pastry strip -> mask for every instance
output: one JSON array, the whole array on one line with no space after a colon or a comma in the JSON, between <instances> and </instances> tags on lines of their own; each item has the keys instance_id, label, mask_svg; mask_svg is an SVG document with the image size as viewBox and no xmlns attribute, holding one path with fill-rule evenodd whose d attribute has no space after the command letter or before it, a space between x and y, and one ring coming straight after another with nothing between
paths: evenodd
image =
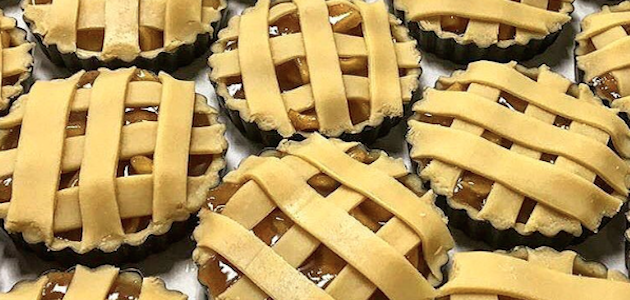
<instances>
[{"instance_id":1,"label":"pastry strip","mask_svg":"<svg viewBox=\"0 0 630 300\"><path fill-rule=\"evenodd\" d=\"M547 34L557 30L560 25L569 21L570 17L565 14L559 13L512 1L496 0L468 0L464 6L461 1L455 0L445 0L437 2L430 0L403 0L401 5L404 6L409 14L409 18L413 20L427 19L431 17L446 16L458 16L481 21L490 21L496 23L505 24L530 31L540 34Z\"/></svg>"},{"instance_id":2,"label":"pastry strip","mask_svg":"<svg viewBox=\"0 0 630 300\"><path fill-rule=\"evenodd\" d=\"M185 206L187 194L187 182L188 164L193 115L195 96L195 83L176 80L169 76L161 74L159 78L163 84L156 142L155 146L153 174L154 178L153 217L154 222L159 223L174 220L180 221L186 219L189 213Z\"/></svg>"},{"instance_id":3,"label":"pastry strip","mask_svg":"<svg viewBox=\"0 0 630 300\"><path fill-rule=\"evenodd\" d=\"M80 0L57 0L51 5L49 14L54 17L48 19L49 25L48 31L44 38L44 43L49 44L56 44L60 52L74 52L77 48L77 28Z\"/></svg>"},{"instance_id":4,"label":"pastry strip","mask_svg":"<svg viewBox=\"0 0 630 300\"><path fill-rule=\"evenodd\" d=\"M286 113L272 59L268 29L269 0L261 0L251 11L240 18L242 31L239 41L239 57L245 94L252 99L264 99L264 101L249 101L248 105L251 111L251 118L262 121L264 128L270 127L278 130L281 135L291 136L295 130Z\"/></svg>"},{"instance_id":5,"label":"pastry strip","mask_svg":"<svg viewBox=\"0 0 630 300\"><path fill-rule=\"evenodd\" d=\"M97 299L106 299L114 282L118 276L120 270L116 268L101 268L93 271L81 266L77 266L72 281L68 287L67 294L62 298L65 300L74 300Z\"/></svg>"},{"instance_id":6,"label":"pastry strip","mask_svg":"<svg viewBox=\"0 0 630 300\"><path fill-rule=\"evenodd\" d=\"M310 79L318 119L320 126L319 131L327 135L336 136L352 128L352 124L347 100L345 96L343 79L332 28L329 24L328 6L325 1L299 0L294 0L300 17L300 24L303 35L305 52L307 56Z\"/></svg>"},{"instance_id":7,"label":"pastry strip","mask_svg":"<svg viewBox=\"0 0 630 300\"><path fill-rule=\"evenodd\" d=\"M79 177L79 202L83 226L82 237L82 248L87 249L92 249L106 239L121 239L124 234L117 204L115 177L119 159L119 152L125 105L126 86L136 69L124 69L120 71L100 74L93 85L94 95L90 102L90 109L88 114L83 155Z\"/></svg>"},{"instance_id":8,"label":"pastry strip","mask_svg":"<svg viewBox=\"0 0 630 300\"><path fill-rule=\"evenodd\" d=\"M139 0L108 0L105 4L105 29L103 47L102 46L103 58L106 60L118 57L124 61L132 61L141 52L139 44L139 27L138 23L139 5Z\"/></svg>"},{"instance_id":9,"label":"pastry strip","mask_svg":"<svg viewBox=\"0 0 630 300\"><path fill-rule=\"evenodd\" d=\"M30 100L24 104L28 107L21 129L21 134L16 158L12 198L7 217L5 227L10 232L19 232L26 233L43 241L51 242L53 238L53 220L55 205L55 196L57 192L66 127L66 120L77 83L83 74L79 73L66 81L43 82L33 87ZM47 149L43 153L40 149Z\"/></svg>"},{"instance_id":10,"label":"pastry strip","mask_svg":"<svg viewBox=\"0 0 630 300\"><path fill-rule=\"evenodd\" d=\"M440 291L443 296L462 293L489 294L509 297L526 300L552 299L561 300L591 300L594 294L603 299L614 300L620 300L630 298L630 286L626 283L572 275L547 269L517 258L489 253L480 252L456 253L454 271L450 280ZM483 272L483 276L478 275L481 269ZM536 280L540 278L545 278L545 280ZM518 273L518 277L513 276Z\"/></svg>"},{"instance_id":11,"label":"pastry strip","mask_svg":"<svg viewBox=\"0 0 630 300\"><path fill-rule=\"evenodd\" d=\"M370 4L359 1L356 3L363 18L368 21L363 23L364 39L369 53L368 57L369 85L370 89L371 109L370 117L372 122L377 121L374 119L382 115L403 116L403 106L400 100L402 97L400 88L399 71L397 63L395 43L390 40L392 33L389 24L389 14L385 3L381 1Z\"/></svg>"}]
</instances>

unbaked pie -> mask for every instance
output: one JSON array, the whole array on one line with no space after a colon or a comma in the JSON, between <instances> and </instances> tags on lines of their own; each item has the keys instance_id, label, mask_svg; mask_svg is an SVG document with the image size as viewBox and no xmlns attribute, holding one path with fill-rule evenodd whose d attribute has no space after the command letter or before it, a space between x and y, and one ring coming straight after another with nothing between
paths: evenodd
<instances>
[{"instance_id":1,"label":"unbaked pie","mask_svg":"<svg viewBox=\"0 0 630 300\"><path fill-rule=\"evenodd\" d=\"M5 294L0 293L0 299L7 300L49 300L76 299L143 300L185 300L189 298L180 292L168 290L161 279L151 277L145 278L136 270L123 270L110 266L102 266L96 269L89 269L82 266L78 266L66 272L52 271L47 273L35 281L26 281L16 284L12 290Z\"/></svg>"},{"instance_id":2,"label":"unbaked pie","mask_svg":"<svg viewBox=\"0 0 630 300\"><path fill-rule=\"evenodd\" d=\"M611 103L613 107L617 107L627 111L630 107L629 98L624 98L630 95L630 61L625 57L630 49L630 0L615 6L604 6L600 12L587 16L582 22L582 32L577 35L576 39L578 44L576 50L576 67L579 79L589 84L595 91L597 95Z\"/></svg>"},{"instance_id":3,"label":"unbaked pie","mask_svg":"<svg viewBox=\"0 0 630 300\"><path fill-rule=\"evenodd\" d=\"M24 0L24 17L47 56L54 62L72 70L89 69L96 69L103 66L113 68L124 66L136 66L147 69L173 71L182 66L187 65L207 51L214 36L227 5L225 0L51 0Z\"/></svg>"},{"instance_id":4,"label":"unbaked pie","mask_svg":"<svg viewBox=\"0 0 630 300\"><path fill-rule=\"evenodd\" d=\"M217 112L207 105L205 97L195 94L195 83L176 80L164 73L158 76L135 68L113 71L102 69L86 73L81 72L66 80L40 81L33 86L30 93L19 98L7 116L0 119L0 220L4 220L4 227L13 237L46 258L54 258L68 264L78 261L82 264L95 265L139 259L159 245L181 237L196 223L190 216L196 213L205 202L207 191L219 183L219 172L226 165L223 157L227 144L223 135L225 127L217 121Z\"/></svg>"},{"instance_id":5,"label":"unbaked pie","mask_svg":"<svg viewBox=\"0 0 630 300\"><path fill-rule=\"evenodd\" d=\"M410 156L419 166L418 171L440 197L438 203L450 217L451 224L462 229L475 238L483 240L496 247L510 248L516 245L564 247L598 231L603 224L619 212L628 195L630 144L630 130L622 118L616 115L616 111L605 107L586 85L576 85L544 66L536 69L527 69L514 63L503 64L485 61L470 64L467 70L455 72L451 77L439 79L435 89L427 89L423 99L414 108L415 114L409 122L408 142L412 145Z\"/></svg>"},{"instance_id":6,"label":"unbaked pie","mask_svg":"<svg viewBox=\"0 0 630 300\"><path fill-rule=\"evenodd\" d=\"M221 185L210 192L208 205L200 214L201 222L193 234L198 246L194 253L194 259L199 266L199 279L216 299L366 299L374 300L397 299L412 300L436 297L434 287L444 279L441 270L448 260L447 252L453 248L453 241L441 212L433 203L433 193L425 193L417 175L409 174L402 160L390 158L384 151L370 151L359 144L326 139L317 133L302 142L285 141L276 149L245 159L238 169L228 174Z\"/></svg>"},{"instance_id":7,"label":"unbaked pie","mask_svg":"<svg viewBox=\"0 0 630 300\"><path fill-rule=\"evenodd\" d=\"M572 251L558 252L550 248L531 249L522 247L507 253L473 252L455 254L449 282L439 290L441 295L437 300L577 300L590 300L594 299L623 300L630 298L630 284L627 277L620 272L607 270L605 266L599 263L587 262Z\"/></svg>"},{"instance_id":8,"label":"unbaked pie","mask_svg":"<svg viewBox=\"0 0 630 300\"><path fill-rule=\"evenodd\" d=\"M27 84L31 76L33 62L32 51L34 44L27 41L25 31L17 27L17 21L13 18L4 16L3 11L0 9L0 112L8 108L11 101L16 99L23 91L23 84Z\"/></svg>"},{"instance_id":9,"label":"unbaked pie","mask_svg":"<svg viewBox=\"0 0 630 300\"><path fill-rule=\"evenodd\" d=\"M416 42L409 37L408 31L388 10L383 0L368 4L363 1L347 0L306 0L278 1L262 0L239 16L232 17L227 28L220 32L218 42L213 45L209 63L212 68L211 79L215 85L219 99L227 109L232 120L243 133L252 139L274 146L282 139L317 131L324 135L368 143L385 134L400 121L419 84L420 68L420 54L416 49Z\"/></svg>"},{"instance_id":10,"label":"unbaked pie","mask_svg":"<svg viewBox=\"0 0 630 300\"><path fill-rule=\"evenodd\" d=\"M421 48L438 56L462 64L482 59L506 62L513 60L527 60L545 51L558 37L564 25L570 23L574 0L410 0L394 0L394 6L418 39Z\"/></svg>"}]
</instances>

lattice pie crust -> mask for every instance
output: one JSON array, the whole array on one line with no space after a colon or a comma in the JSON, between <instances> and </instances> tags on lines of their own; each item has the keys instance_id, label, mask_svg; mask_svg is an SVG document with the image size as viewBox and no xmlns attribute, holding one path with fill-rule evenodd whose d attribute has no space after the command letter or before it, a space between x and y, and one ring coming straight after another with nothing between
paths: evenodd
<instances>
[{"instance_id":1,"label":"lattice pie crust","mask_svg":"<svg viewBox=\"0 0 630 300\"><path fill-rule=\"evenodd\" d=\"M622 119L615 115L618 110L606 108L585 85L575 86L568 80L552 72L546 66L529 70L512 63L477 62L471 64L466 71L455 72L452 77L439 79L436 89L426 90L425 99L414 107L415 115L409 123L410 129L408 140L412 144L411 157L422 165L421 176L430 182L435 193L447 196L449 207L466 210L471 219L488 221L499 230L513 228L523 235L539 232L547 236L556 236L561 230L579 237L585 228L596 233L603 218L616 215L626 200L629 183L630 131Z\"/></svg>"},{"instance_id":2,"label":"lattice pie crust","mask_svg":"<svg viewBox=\"0 0 630 300\"><path fill-rule=\"evenodd\" d=\"M209 62L212 68L211 79L218 84L217 93L225 99L227 108L238 112L246 122L255 123L264 131L277 131L282 137L290 137L297 132L308 132L317 131L328 136L337 137L344 133L357 134L368 126L376 127L386 118L397 118L403 115L404 105L411 101L413 91L417 90L420 71L420 55L407 31L396 18L389 14L383 0L368 4L361 1L335 0L307 0L279 1L273 4L268 0L262 0L242 15L231 19L227 28L221 31Z\"/></svg>"},{"instance_id":3,"label":"lattice pie crust","mask_svg":"<svg viewBox=\"0 0 630 300\"><path fill-rule=\"evenodd\" d=\"M7 116L0 119L0 219L4 219L6 231L21 234L27 242L32 244L44 242L50 250L59 251L68 247L81 254L97 249L113 253L121 244L140 245L151 235L165 234L174 222L185 221L203 205L208 190L220 182L218 172L226 165L222 156L228 144L223 136L225 127L217 121L217 112L207 105L203 97L195 94L195 83L176 80L164 73L158 77L134 68L112 71L105 69L87 73L81 72L66 80L42 81L35 84L29 94L20 98Z\"/></svg>"},{"instance_id":4,"label":"lattice pie crust","mask_svg":"<svg viewBox=\"0 0 630 300\"><path fill-rule=\"evenodd\" d=\"M253 156L245 160L237 170L228 174L223 185L210 196L214 211L204 209L201 215L201 224L193 233L198 245L193 257L200 266L200 279L209 286L216 299L359 299L432 299L436 294L433 287L442 281L441 267L448 261L447 251L454 245L442 214L433 204L434 197L430 192L421 197L413 191L422 185L417 177L409 174L401 160L388 157L384 152L367 152L358 148L359 144L328 140L316 133L303 142L284 141L278 148L279 155Z\"/></svg>"}]
</instances>

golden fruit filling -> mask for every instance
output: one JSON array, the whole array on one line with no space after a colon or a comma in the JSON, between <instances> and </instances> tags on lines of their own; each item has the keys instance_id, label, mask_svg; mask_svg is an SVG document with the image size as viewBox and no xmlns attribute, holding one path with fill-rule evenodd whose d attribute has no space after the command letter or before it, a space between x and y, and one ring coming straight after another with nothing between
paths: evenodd
<instances>
[{"instance_id":1,"label":"golden fruit filling","mask_svg":"<svg viewBox=\"0 0 630 300\"><path fill-rule=\"evenodd\" d=\"M139 299L143 281L140 275L132 272L121 272L113 284L106 299L109 300L137 300ZM41 300L63 300L74 277L74 271L68 272L53 272L46 275L48 278L48 282L43 289Z\"/></svg>"},{"instance_id":2,"label":"golden fruit filling","mask_svg":"<svg viewBox=\"0 0 630 300\"><path fill-rule=\"evenodd\" d=\"M153 173L153 156L138 155L118 162L117 171L117 177L127 177L136 175L149 174ZM132 126L136 123L158 121L159 113L159 107L130 107L125 109L123 126ZM88 117L88 112L83 112L70 112L66 128L66 139L85 135ZM214 159L213 155L191 155L189 156L188 171L188 176L194 177L204 175ZM0 151L18 148L20 133L20 126L0 132ZM122 220L123 228L126 233L135 233L146 229L152 220L152 216L147 216ZM58 190L76 187L80 184L79 180L80 170L74 170L60 174ZM13 177L0 178L0 203L11 201ZM79 88L90 88L99 74L98 70L84 73L78 84ZM80 241L82 236L82 229L77 229L72 231L56 233L56 237L72 241ZM199 127L210 126L211 121L207 115L196 112L193 117L193 127ZM139 69L131 81L160 81L154 74Z\"/></svg>"},{"instance_id":3,"label":"golden fruit filling","mask_svg":"<svg viewBox=\"0 0 630 300\"><path fill-rule=\"evenodd\" d=\"M457 35L464 35L467 29L470 22L470 19L464 17L454 16L441 16L440 19L441 28L443 31L453 33ZM510 25L504 24L500 24L498 37L499 41L508 40L514 40L516 36L516 27ZM563 0L549 0L548 4L546 9L550 11L559 12L562 8L563 4ZM519 0L510 0L516 2L522 2Z\"/></svg>"},{"instance_id":4,"label":"golden fruit filling","mask_svg":"<svg viewBox=\"0 0 630 300\"><path fill-rule=\"evenodd\" d=\"M615 77L610 73L608 73L601 76L593 78L593 79L589 84L594 87L596 93L599 97L612 102L622 97L618 87L618 83Z\"/></svg>"},{"instance_id":5,"label":"golden fruit filling","mask_svg":"<svg viewBox=\"0 0 630 300\"><path fill-rule=\"evenodd\" d=\"M451 200L463 206L476 211L482 210L495 182L490 179L466 170L464 170L459 177L455 186ZM500 96L497 103L508 109L521 113L525 113L529 103L505 92L501 92ZM417 112L412 118L417 121L425 123L438 125L447 127L451 127L455 119L447 116L433 115L429 113L425 113ZM485 130L481 135L481 137L508 150L514 146L513 142L491 131ZM534 200L525 198L517 219L517 223L526 224L536 204ZM561 116L556 116L553 125L565 130L569 130L571 125L572 121ZM601 178L598 175L593 183L607 193L612 194L614 190ZM468 91L469 85L454 83L453 85L441 88L450 91ZM558 156L553 154L543 153L538 160L553 164L557 161ZM419 163L421 169L427 166L431 163L432 159L425 159Z\"/></svg>"},{"instance_id":6,"label":"golden fruit filling","mask_svg":"<svg viewBox=\"0 0 630 300\"><path fill-rule=\"evenodd\" d=\"M348 35L363 37L362 16L356 8L346 4L328 5L329 19L333 32ZM289 91L310 83L310 78L307 58L300 57L276 66L276 74L281 92ZM304 111L289 110L289 117L296 131L311 132L319 129L319 123L315 107ZM299 15L295 12L278 18L275 22L269 25L269 32L270 38L297 33L301 32ZM368 77L368 64L367 57L340 57L339 63L343 74L364 77ZM370 119L370 106L369 102L353 99L347 99L352 123L355 125ZM236 99L246 99L244 85L240 76L222 79L222 83L226 85L229 95ZM225 51L232 51L238 49L238 41L234 40L226 42ZM402 77L407 74L407 69L400 69L399 71ZM397 37L393 41L398 42Z\"/></svg>"},{"instance_id":7,"label":"golden fruit filling","mask_svg":"<svg viewBox=\"0 0 630 300\"><path fill-rule=\"evenodd\" d=\"M320 245L318 249L297 269L319 287L325 289L336 277L346 265L345 261L324 245ZM242 274L226 260L216 253L212 253L210 260L199 268L199 278L202 283L209 288L212 295L217 296L221 294L241 278ZM252 229L253 233L272 248L294 224L281 210L276 209ZM352 216L375 233L392 218L392 214L370 200L366 200L350 212ZM224 183L209 192L208 207L216 212L220 212L233 195L240 189L241 185L230 183ZM307 182L311 187L324 197L335 191L342 184L325 174L321 173L310 178ZM349 150L347 154L354 159L366 164L370 164L378 159L380 155L378 151L369 151L360 145ZM406 255L407 259L426 277L430 272L423 258L422 246L419 246ZM421 180L415 175L409 174L397 179L403 184L419 195L423 194ZM384 300L389 299L378 290L370 299L375 300ZM266 156L282 157L283 153L273 150L261 155Z\"/></svg>"}]
</instances>

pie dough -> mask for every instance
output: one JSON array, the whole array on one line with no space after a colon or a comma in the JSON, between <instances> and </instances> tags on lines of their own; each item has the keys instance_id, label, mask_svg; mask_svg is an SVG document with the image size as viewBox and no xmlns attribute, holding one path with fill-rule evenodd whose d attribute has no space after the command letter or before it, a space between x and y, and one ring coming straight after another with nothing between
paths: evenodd
<instances>
[{"instance_id":1,"label":"pie dough","mask_svg":"<svg viewBox=\"0 0 630 300\"><path fill-rule=\"evenodd\" d=\"M233 192L226 205L215 211L204 209L200 214L201 222L193 234L198 246L193 256L203 271L205 265L219 255L239 272L240 278L232 281L225 291L218 295L214 295L216 299L333 299L432 299L437 294L433 287L443 281L441 267L448 261L447 252L455 246L442 214L433 204L433 195L430 191L421 198L399 180L409 174L401 160L388 157L384 152L379 151L372 160L363 162L353 158L357 154L350 154L359 144L326 139L317 133L302 142L283 141L277 151L284 155L270 156L252 156L243 161L240 167L226 176L223 185L232 185ZM337 256L343 265L332 281L315 283L299 271L311 256L316 257L324 250L331 251ZM260 224L275 211L279 211L296 224L269 241L264 241L255 233L260 231ZM366 227L370 221L360 217L365 209L369 205L384 216L375 227ZM426 264L426 278L404 255L415 251L420 244L423 251L417 256L421 264ZM325 193L315 187L318 175L339 184ZM376 291L381 297L371 298Z\"/></svg>"},{"instance_id":2,"label":"pie dough","mask_svg":"<svg viewBox=\"0 0 630 300\"><path fill-rule=\"evenodd\" d=\"M562 231L577 236L583 235L583 228L597 233L603 218L615 217L626 200L629 183L630 131L622 119L616 116L617 110L606 108L585 85L577 86L544 66L537 69L526 69L514 63L502 64L484 61L471 64L466 71L458 71L448 78L440 78L435 89L426 90L424 99L414 107L415 115L409 122L408 140L412 147L410 157L422 165L421 177L431 182L432 189L438 194L446 196L448 205L456 210L465 210L474 221L488 221L498 230L515 229L519 234L529 236L536 231L552 238Z\"/></svg>"},{"instance_id":3,"label":"pie dough","mask_svg":"<svg viewBox=\"0 0 630 300\"><path fill-rule=\"evenodd\" d=\"M90 269L82 266L78 266L69 272L50 272L35 281L23 282L19 283L8 293L0 293L0 298L4 300L38 300L59 299L70 300L75 299L126 299L149 300L185 300L189 298L180 292L167 290L162 280L152 277L144 278L136 272L129 270L122 271L116 267L108 266L102 266L96 269ZM129 296L129 298L123 298L123 296ZM66 279L70 279L66 284Z\"/></svg>"},{"instance_id":4,"label":"pie dough","mask_svg":"<svg viewBox=\"0 0 630 300\"><path fill-rule=\"evenodd\" d=\"M395 0L394 5L397 9L404 12L407 20L418 22L423 31L434 31L441 39L454 39L459 44L468 44L473 43L483 49L495 44L502 48L506 48L515 44L526 45L533 39L543 39L550 34L560 31L563 25L571 21L570 14L573 10L572 0L528 0L516 1L494 0ZM466 20L462 35L445 30L443 24L445 19L454 17ZM514 31L514 34L507 39L502 38L502 30ZM550 5L558 5L558 11L552 10Z\"/></svg>"},{"instance_id":5,"label":"pie dough","mask_svg":"<svg viewBox=\"0 0 630 300\"><path fill-rule=\"evenodd\" d=\"M46 46L56 46L61 53L76 53L79 58L84 59L95 57L102 61L109 61L116 58L129 63L139 57L153 59L163 52L171 53L183 45L194 44L199 34L211 34L213 29L211 24L220 20L221 12L227 5L225 0L153 0L45 0L34 3L31 1L24 1L24 17L30 23L33 33L40 36Z\"/></svg>"},{"instance_id":6,"label":"pie dough","mask_svg":"<svg viewBox=\"0 0 630 300\"><path fill-rule=\"evenodd\" d=\"M211 79L218 84L217 92L225 101L228 109L238 112L245 122L254 123L263 131L277 131L285 139L300 131L318 131L326 136L337 137L344 133L356 134L368 127L377 127L386 118L402 118L405 104L411 101L413 92L419 86L420 64L420 54L416 49L416 42L409 37L407 29L400 25L400 21L388 13L385 3L381 1L368 4L361 1L337 0L298 0L279 2L271 5L270 0L262 0L242 15L231 19L227 28L219 32L219 40L212 48L214 53L208 62L212 68ZM293 85L286 87L277 83L287 76L287 65L298 74ZM296 125L295 119L307 119L316 124L308 130ZM286 23L295 23L296 30L281 30ZM238 95L237 90L243 90L242 95Z\"/></svg>"},{"instance_id":7,"label":"pie dough","mask_svg":"<svg viewBox=\"0 0 630 300\"><path fill-rule=\"evenodd\" d=\"M23 91L22 83L30 77L33 63L33 59L31 54L34 44L27 41L25 31L17 27L17 21L13 18L4 16L3 11L0 9L0 110L6 109L12 100L21 94Z\"/></svg>"},{"instance_id":8,"label":"pie dough","mask_svg":"<svg viewBox=\"0 0 630 300\"><path fill-rule=\"evenodd\" d=\"M558 252L550 248L520 248L510 253L467 252L455 254L453 266L448 283L440 289L441 300L494 300L503 299L526 300L587 300L596 299L617 300L628 299L630 295L630 284L627 279L622 273L615 271L609 271L601 264L586 262L573 251Z\"/></svg>"},{"instance_id":9,"label":"pie dough","mask_svg":"<svg viewBox=\"0 0 630 300\"><path fill-rule=\"evenodd\" d=\"M629 98L630 94L630 59L627 59L625 53L630 50L630 38L627 34L630 30L630 2L627 1L615 6L603 6L602 11L588 16L582 22L582 32L577 35L576 39L578 43L576 50L577 67L583 80L593 87L601 97L612 102L612 106L627 110L630 106Z\"/></svg>"},{"instance_id":10,"label":"pie dough","mask_svg":"<svg viewBox=\"0 0 630 300\"><path fill-rule=\"evenodd\" d=\"M17 100L8 116L0 118L0 139L4 147L0 151L0 177L5 185L9 177L9 199L0 200L0 217L9 233L22 234L25 241L31 244L44 243L52 252L70 248L80 255L98 248L107 253L115 251L123 244L139 246L151 235L161 235L167 233L174 222L182 222L198 211L205 201L207 190L219 183L219 172L226 165L223 157L227 144L223 134L226 128L218 122L216 111L207 105L204 97L195 94L195 83L177 80L164 73L158 77L134 68L114 70L103 69L87 73L81 72L66 80L42 81L36 83L28 94ZM128 120L130 112L137 109L156 112L153 119ZM125 231L128 221L147 219L147 226L131 232ZM75 116L83 114L82 121L88 112L85 133L76 134ZM194 175L188 165L199 159L207 166ZM6 141L18 132L19 144L6 147ZM78 231L78 240L68 239L61 233ZM73 174L73 184L64 183ZM137 165L144 165L143 172Z\"/></svg>"}]
</instances>

